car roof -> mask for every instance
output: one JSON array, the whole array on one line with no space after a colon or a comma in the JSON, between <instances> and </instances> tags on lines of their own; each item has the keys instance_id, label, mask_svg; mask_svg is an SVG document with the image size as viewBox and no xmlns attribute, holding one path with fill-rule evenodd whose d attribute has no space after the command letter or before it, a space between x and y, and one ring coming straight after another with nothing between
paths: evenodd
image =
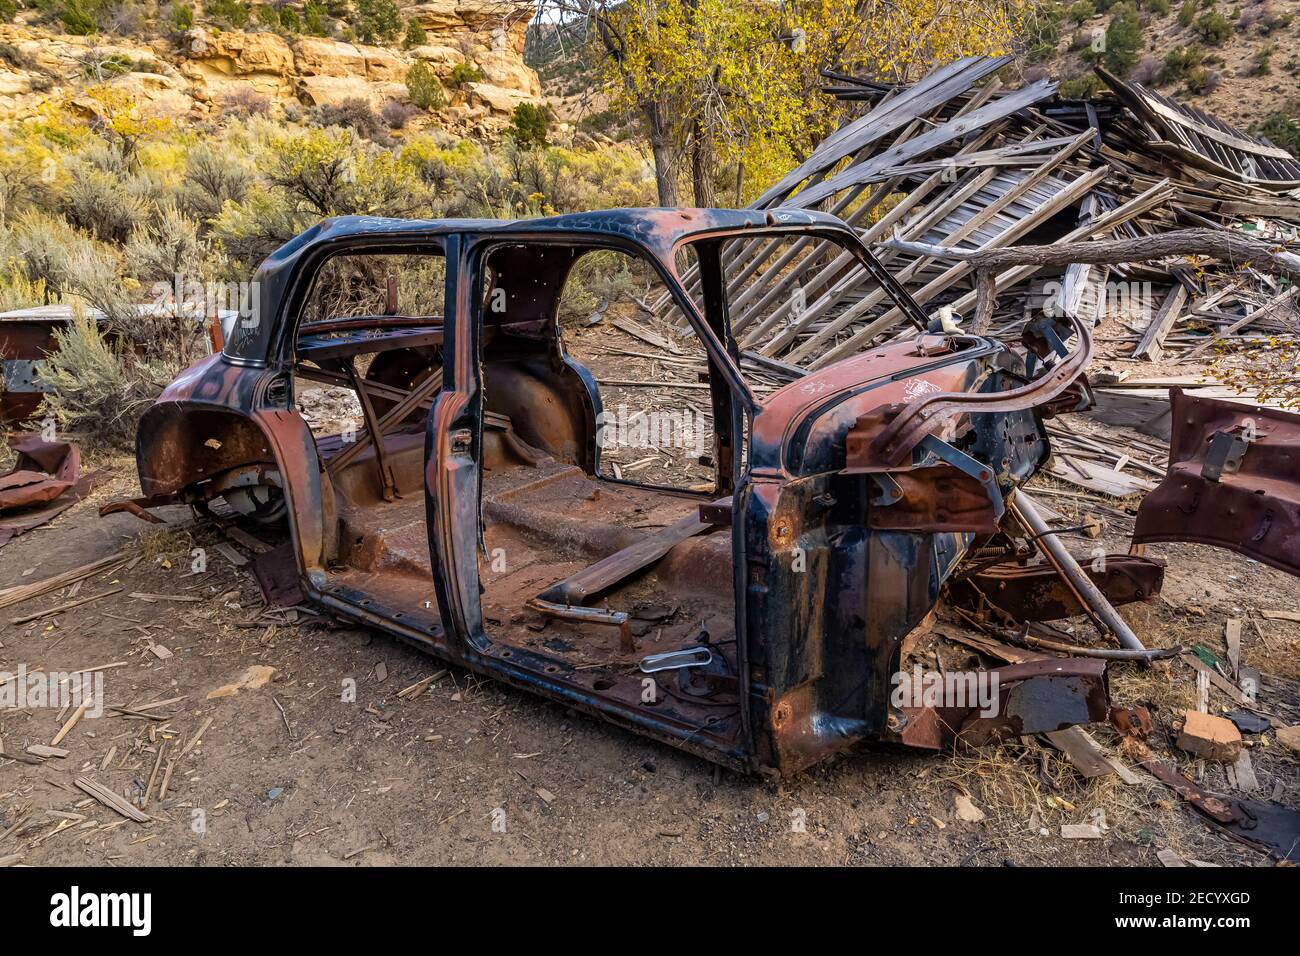
<instances>
[{"instance_id":1,"label":"car roof","mask_svg":"<svg viewBox=\"0 0 1300 956\"><path fill-rule=\"evenodd\" d=\"M412 240L456 234L487 236L546 233L577 238L620 237L659 251L668 251L679 242L701 234L775 227L819 226L845 228L833 215L813 210L776 208L768 210L706 208L621 208L518 220L470 219L403 219L367 216L342 216L325 219L281 247L267 260L268 264L296 258L313 246L355 239L387 237Z\"/></svg>"}]
</instances>

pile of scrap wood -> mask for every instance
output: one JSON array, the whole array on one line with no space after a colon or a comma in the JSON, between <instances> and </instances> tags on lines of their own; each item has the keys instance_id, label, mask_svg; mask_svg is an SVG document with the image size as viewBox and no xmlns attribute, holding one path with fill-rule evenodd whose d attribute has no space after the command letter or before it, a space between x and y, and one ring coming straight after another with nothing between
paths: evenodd
<instances>
[{"instance_id":1,"label":"pile of scrap wood","mask_svg":"<svg viewBox=\"0 0 1300 956\"><path fill-rule=\"evenodd\" d=\"M1291 333L1300 258L1284 250L1300 229L1300 163L1282 149L1142 87L1100 71L1111 92L1090 101L1063 100L1048 79L1008 89L997 77L1007 58L968 57L941 66L912 86L897 86L833 75L829 93L860 106L861 114L823 141L814 153L753 203L752 208L806 208L833 212L848 221L900 282L931 314L951 310L962 328L1018 340L1028 319L1051 310L1096 322L1108 313L1119 320L1120 333L1106 338L1119 358L1198 360L1210 357L1211 344L1220 338L1242 343ZM733 250L727 261L734 330L746 357L778 380L819 368L912 328L865 271L854 269L831 243L748 242ZM1138 290L1138 302L1115 302L1115 289ZM980 271L987 285L986 313L979 315ZM674 307L665 298L654 306L666 318ZM1078 256L1056 262L1053 251Z\"/></svg>"}]
</instances>

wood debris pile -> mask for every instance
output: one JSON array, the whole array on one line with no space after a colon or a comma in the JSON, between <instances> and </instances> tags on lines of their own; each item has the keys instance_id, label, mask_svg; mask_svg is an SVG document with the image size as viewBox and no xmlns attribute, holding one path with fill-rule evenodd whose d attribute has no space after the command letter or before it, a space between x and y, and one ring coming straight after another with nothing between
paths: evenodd
<instances>
[{"instance_id":1,"label":"wood debris pile","mask_svg":"<svg viewBox=\"0 0 1300 956\"><path fill-rule=\"evenodd\" d=\"M942 66L912 86L894 86L834 75L828 93L862 105L862 114L829 136L812 155L753 203L753 209L800 208L833 212L855 226L886 267L931 314L950 310L960 327L1015 341L1035 314L1069 314L1096 322L1109 313L1123 331L1105 340L1127 358L1205 360L1220 337L1241 345L1290 334L1297 311L1294 275L1279 275L1274 262L1240 262L1236 244L1214 261L1176 251L1144 263L1132 254L1111 263L1019 264L990 270L996 298L991 314L976 326L978 255L996 250L1056 247L1099 241L1130 241L1155 252L1168 232L1192 230L1200 245L1249 240L1281 250L1300 230L1300 162L1272 144L1100 70L1111 92L1088 102L1060 99L1054 82L1042 80L1011 91L995 76L1008 59L971 57ZM883 290L828 243L804 242L789 246L757 240L735 247L728 262L734 331L749 360L777 380L825 366L888 338L914 334ZM1300 267L1300 256L1279 253L1287 268ZM674 307L664 298L654 306L666 318Z\"/></svg>"}]
</instances>

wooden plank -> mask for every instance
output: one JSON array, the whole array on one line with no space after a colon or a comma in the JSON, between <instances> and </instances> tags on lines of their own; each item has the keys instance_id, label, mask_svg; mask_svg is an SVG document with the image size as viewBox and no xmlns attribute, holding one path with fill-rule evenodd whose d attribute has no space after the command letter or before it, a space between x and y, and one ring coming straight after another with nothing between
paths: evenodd
<instances>
[{"instance_id":1,"label":"wooden plank","mask_svg":"<svg viewBox=\"0 0 1300 956\"><path fill-rule=\"evenodd\" d=\"M1171 434L1171 407L1167 390L1161 394L1135 390L1128 392L1116 389L1099 388L1094 390L1095 406L1083 413L1089 417L1106 424L1131 428L1142 433L1168 441Z\"/></svg>"},{"instance_id":2,"label":"wooden plank","mask_svg":"<svg viewBox=\"0 0 1300 956\"><path fill-rule=\"evenodd\" d=\"M235 567L239 568L243 567L249 563L247 558L239 552L230 544L226 542L220 542L215 545L215 549Z\"/></svg>"},{"instance_id":3,"label":"wooden plank","mask_svg":"<svg viewBox=\"0 0 1300 956\"><path fill-rule=\"evenodd\" d=\"M43 580L38 582L14 586L0 590L0 608L8 607L93 576L117 564L128 560L135 553L135 549L123 549L112 554Z\"/></svg>"},{"instance_id":4,"label":"wooden plank","mask_svg":"<svg viewBox=\"0 0 1300 956\"><path fill-rule=\"evenodd\" d=\"M1194 670L1205 675L1209 682L1236 702L1246 706L1253 706L1253 702L1235 685L1191 653L1185 653L1183 658Z\"/></svg>"},{"instance_id":5,"label":"wooden plank","mask_svg":"<svg viewBox=\"0 0 1300 956\"><path fill-rule=\"evenodd\" d=\"M1163 355L1163 346L1165 337L1169 330L1181 315L1188 296L1187 290L1180 284L1173 287L1162 303L1160 308L1144 332L1143 336L1133 354L1133 358L1143 358L1155 362L1160 361Z\"/></svg>"},{"instance_id":6,"label":"wooden plank","mask_svg":"<svg viewBox=\"0 0 1300 956\"><path fill-rule=\"evenodd\" d=\"M616 317L612 317L606 320L608 324L648 344L668 351L674 354L681 354L681 348L664 336L630 319Z\"/></svg>"},{"instance_id":7,"label":"wooden plank","mask_svg":"<svg viewBox=\"0 0 1300 956\"><path fill-rule=\"evenodd\" d=\"M1120 498L1151 491L1155 486L1154 482L1128 475L1111 468L1080 458L1058 454L1049 463L1047 471L1056 478L1098 493ZM1072 468L1060 459L1070 457Z\"/></svg>"},{"instance_id":8,"label":"wooden plank","mask_svg":"<svg viewBox=\"0 0 1300 956\"><path fill-rule=\"evenodd\" d=\"M612 586L661 559L679 543L717 526L700 520L698 513L693 513L674 524L657 532L634 544L604 558L546 589L540 596L543 600L572 605L580 605ZM731 499L727 497L714 504L730 504Z\"/></svg>"},{"instance_id":9,"label":"wooden plank","mask_svg":"<svg viewBox=\"0 0 1300 956\"><path fill-rule=\"evenodd\" d=\"M1073 726L1060 731L1048 732L1045 736L1057 749L1062 751L1081 774L1088 779L1114 774L1119 776L1128 785L1140 783L1142 778L1119 761L1109 756L1095 739L1079 726Z\"/></svg>"},{"instance_id":10,"label":"wooden plank","mask_svg":"<svg viewBox=\"0 0 1300 956\"><path fill-rule=\"evenodd\" d=\"M134 599L152 603L163 601L190 603L201 602L202 598L194 596L179 595L144 592L131 592L128 597Z\"/></svg>"},{"instance_id":11,"label":"wooden plank","mask_svg":"<svg viewBox=\"0 0 1300 956\"><path fill-rule=\"evenodd\" d=\"M1010 245L1033 229L1038 224L1080 200L1110 175L1109 167L1101 167L1084 174L994 238L978 247L981 251ZM848 357L867 345L877 335L895 325L904 316L901 307L895 306L836 346L808 363L808 367L816 369ZM971 272L972 266L967 261L958 261L942 274L914 293L912 298L922 306ZM1097 219L1096 223L1075 230L1061 239L1063 243L1113 228L1108 224L1126 207L1121 207ZM1037 267L1025 267L1000 274L995 280L995 288L999 291L1013 282L1018 282L1037 271ZM856 316L846 321L842 316L816 336L820 344L852 322ZM974 304L976 294L972 291L951 304L955 312L962 312ZM801 351L810 351L806 345Z\"/></svg>"},{"instance_id":12,"label":"wooden plank","mask_svg":"<svg viewBox=\"0 0 1300 956\"><path fill-rule=\"evenodd\" d=\"M1276 296L1259 308L1242 317L1211 336L1207 336L1205 341L1180 355L1178 361L1184 363L1191 361L1199 356L1218 342L1286 306L1296 296L1297 288L1292 287Z\"/></svg>"},{"instance_id":13,"label":"wooden plank","mask_svg":"<svg viewBox=\"0 0 1300 956\"><path fill-rule=\"evenodd\" d=\"M1240 665L1240 650L1242 631L1242 621L1238 619L1230 619L1225 624L1225 643L1231 672L1234 678L1239 677L1238 673Z\"/></svg>"},{"instance_id":14,"label":"wooden plank","mask_svg":"<svg viewBox=\"0 0 1300 956\"><path fill-rule=\"evenodd\" d=\"M92 595L64 602L51 608L19 617L11 618L11 624L20 625L47 617L53 616L68 610L96 601L124 590L124 586L120 586Z\"/></svg>"},{"instance_id":15,"label":"wooden plank","mask_svg":"<svg viewBox=\"0 0 1300 956\"><path fill-rule=\"evenodd\" d=\"M1264 610L1259 613L1267 620L1274 620L1292 622L1300 622L1300 611L1278 610Z\"/></svg>"},{"instance_id":16,"label":"wooden plank","mask_svg":"<svg viewBox=\"0 0 1300 956\"><path fill-rule=\"evenodd\" d=\"M56 747L71 731L85 714L90 704L83 702L74 712L69 719L57 733L50 743L50 747Z\"/></svg>"},{"instance_id":17,"label":"wooden plank","mask_svg":"<svg viewBox=\"0 0 1300 956\"><path fill-rule=\"evenodd\" d=\"M133 821L143 823L151 822L153 818L142 812L119 795L100 784L88 778L78 777L73 781L77 787L108 808Z\"/></svg>"},{"instance_id":18,"label":"wooden plank","mask_svg":"<svg viewBox=\"0 0 1300 956\"><path fill-rule=\"evenodd\" d=\"M1249 751L1244 748L1239 753L1238 757L1232 768L1235 778L1236 789L1245 792L1256 792L1261 788L1252 764Z\"/></svg>"},{"instance_id":19,"label":"wooden plank","mask_svg":"<svg viewBox=\"0 0 1300 956\"><path fill-rule=\"evenodd\" d=\"M1009 58L965 57L934 71L887 103L882 104L828 136L807 160L766 191L752 204L755 209L782 203L796 187L815 172L831 168L847 156L890 134L915 118L926 115L969 89L976 83L1009 62Z\"/></svg>"},{"instance_id":20,"label":"wooden plank","mask_svg":"<svg viewBox=\"0 0 1300 956\"><path fill-rule=\"evenodd\" d=\"M65 758L71 753L67 749L39 744L31 744L26 747L26 752L34 756L42 758Z\"/></svg>"},{"instance_id":21,"label":"wooden plank","mask_svg":"<svg viewBox=\"0 0 1300 956\"><path fill-rule=\"evenodd\" d=\"M884 151L867 162L848 168L817 185L800 190L783 205L805 208L813 207L846 188L869 180L892 168L986 127L1050 96L1056 87L1053 82L1039 81L1007 94L970 113L939 125L902 145Z\"/></svg>"},{"instance_id":22,"label":"wooden plank","mask_svg":"<svg viewBox=\"0 0 1300 956\"><path fill-rule=\"evenodd\" d=\"M962 242L1008 207L1030 192L1087 142L1087 135L1079 135L1068 146L1048 159L1045 163L979 211L946 237L946 244L953 245ZM997 236L981 244L981 249L1009 244L1031 229L1037 221L1083 197L1102 177L1089 172L1078 179L1067 183L1028 216L1019 217ZM798 365L843 330L868 314L871 309L889 297L884 288L878 288L848 309L784 358ZM789 347L835 302L818 301L763 349L766 354L777 354ZM918 302L923 303L970 271L960 262L914 295ZM897 281L904 284L933 264L933 257L923 255L894 275ZM867 327L886 328L903 317L901 310L897 306ZM903 241L919 239L925 235L928 212L918 229L909 222ZM942 202L939 211L945 215L961 206L964 200L955 195ZM870 279L864 270L856 273L856 286ZM821 367L823 357L808 364L812 368ZM881 255L882 264L892 259L892 252ZM942 287L933 288L942 281Z\"/></svg>"}]
</instances>

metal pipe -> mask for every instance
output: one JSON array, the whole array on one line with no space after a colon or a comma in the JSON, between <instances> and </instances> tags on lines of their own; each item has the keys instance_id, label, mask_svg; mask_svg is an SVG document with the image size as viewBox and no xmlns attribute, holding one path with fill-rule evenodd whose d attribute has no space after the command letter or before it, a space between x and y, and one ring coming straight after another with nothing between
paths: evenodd
<instances>
[{"instance_id":1,"label":"metal pipe","mask_svg":"<svg viewBox=\"0 0 1300 956\"><path fill-rule=\"evenodd\" d=\"M526 602L525 606L548 616L573 622L615 627L619 630L621 650L631 652L635 650L633 639L630 629L628 612L557 603L538 597L534 597Z\"/></svg>"},{"instance_id":2,"label":"metal pipe","mask_svg":"<svg viewBox=\"0 0 1300 956\"><path fill-rule=\"evenodd\" d=\"M1113 633L1123 647L1138 651L1147 650L1127 623L1090 578L1049 527L1031 500L1023 491L1017 489L1007 498L1007 506L1019 522L1034 538L1042 544L1044 555L1094 619Z\"/></svg>"}]
</instances>

